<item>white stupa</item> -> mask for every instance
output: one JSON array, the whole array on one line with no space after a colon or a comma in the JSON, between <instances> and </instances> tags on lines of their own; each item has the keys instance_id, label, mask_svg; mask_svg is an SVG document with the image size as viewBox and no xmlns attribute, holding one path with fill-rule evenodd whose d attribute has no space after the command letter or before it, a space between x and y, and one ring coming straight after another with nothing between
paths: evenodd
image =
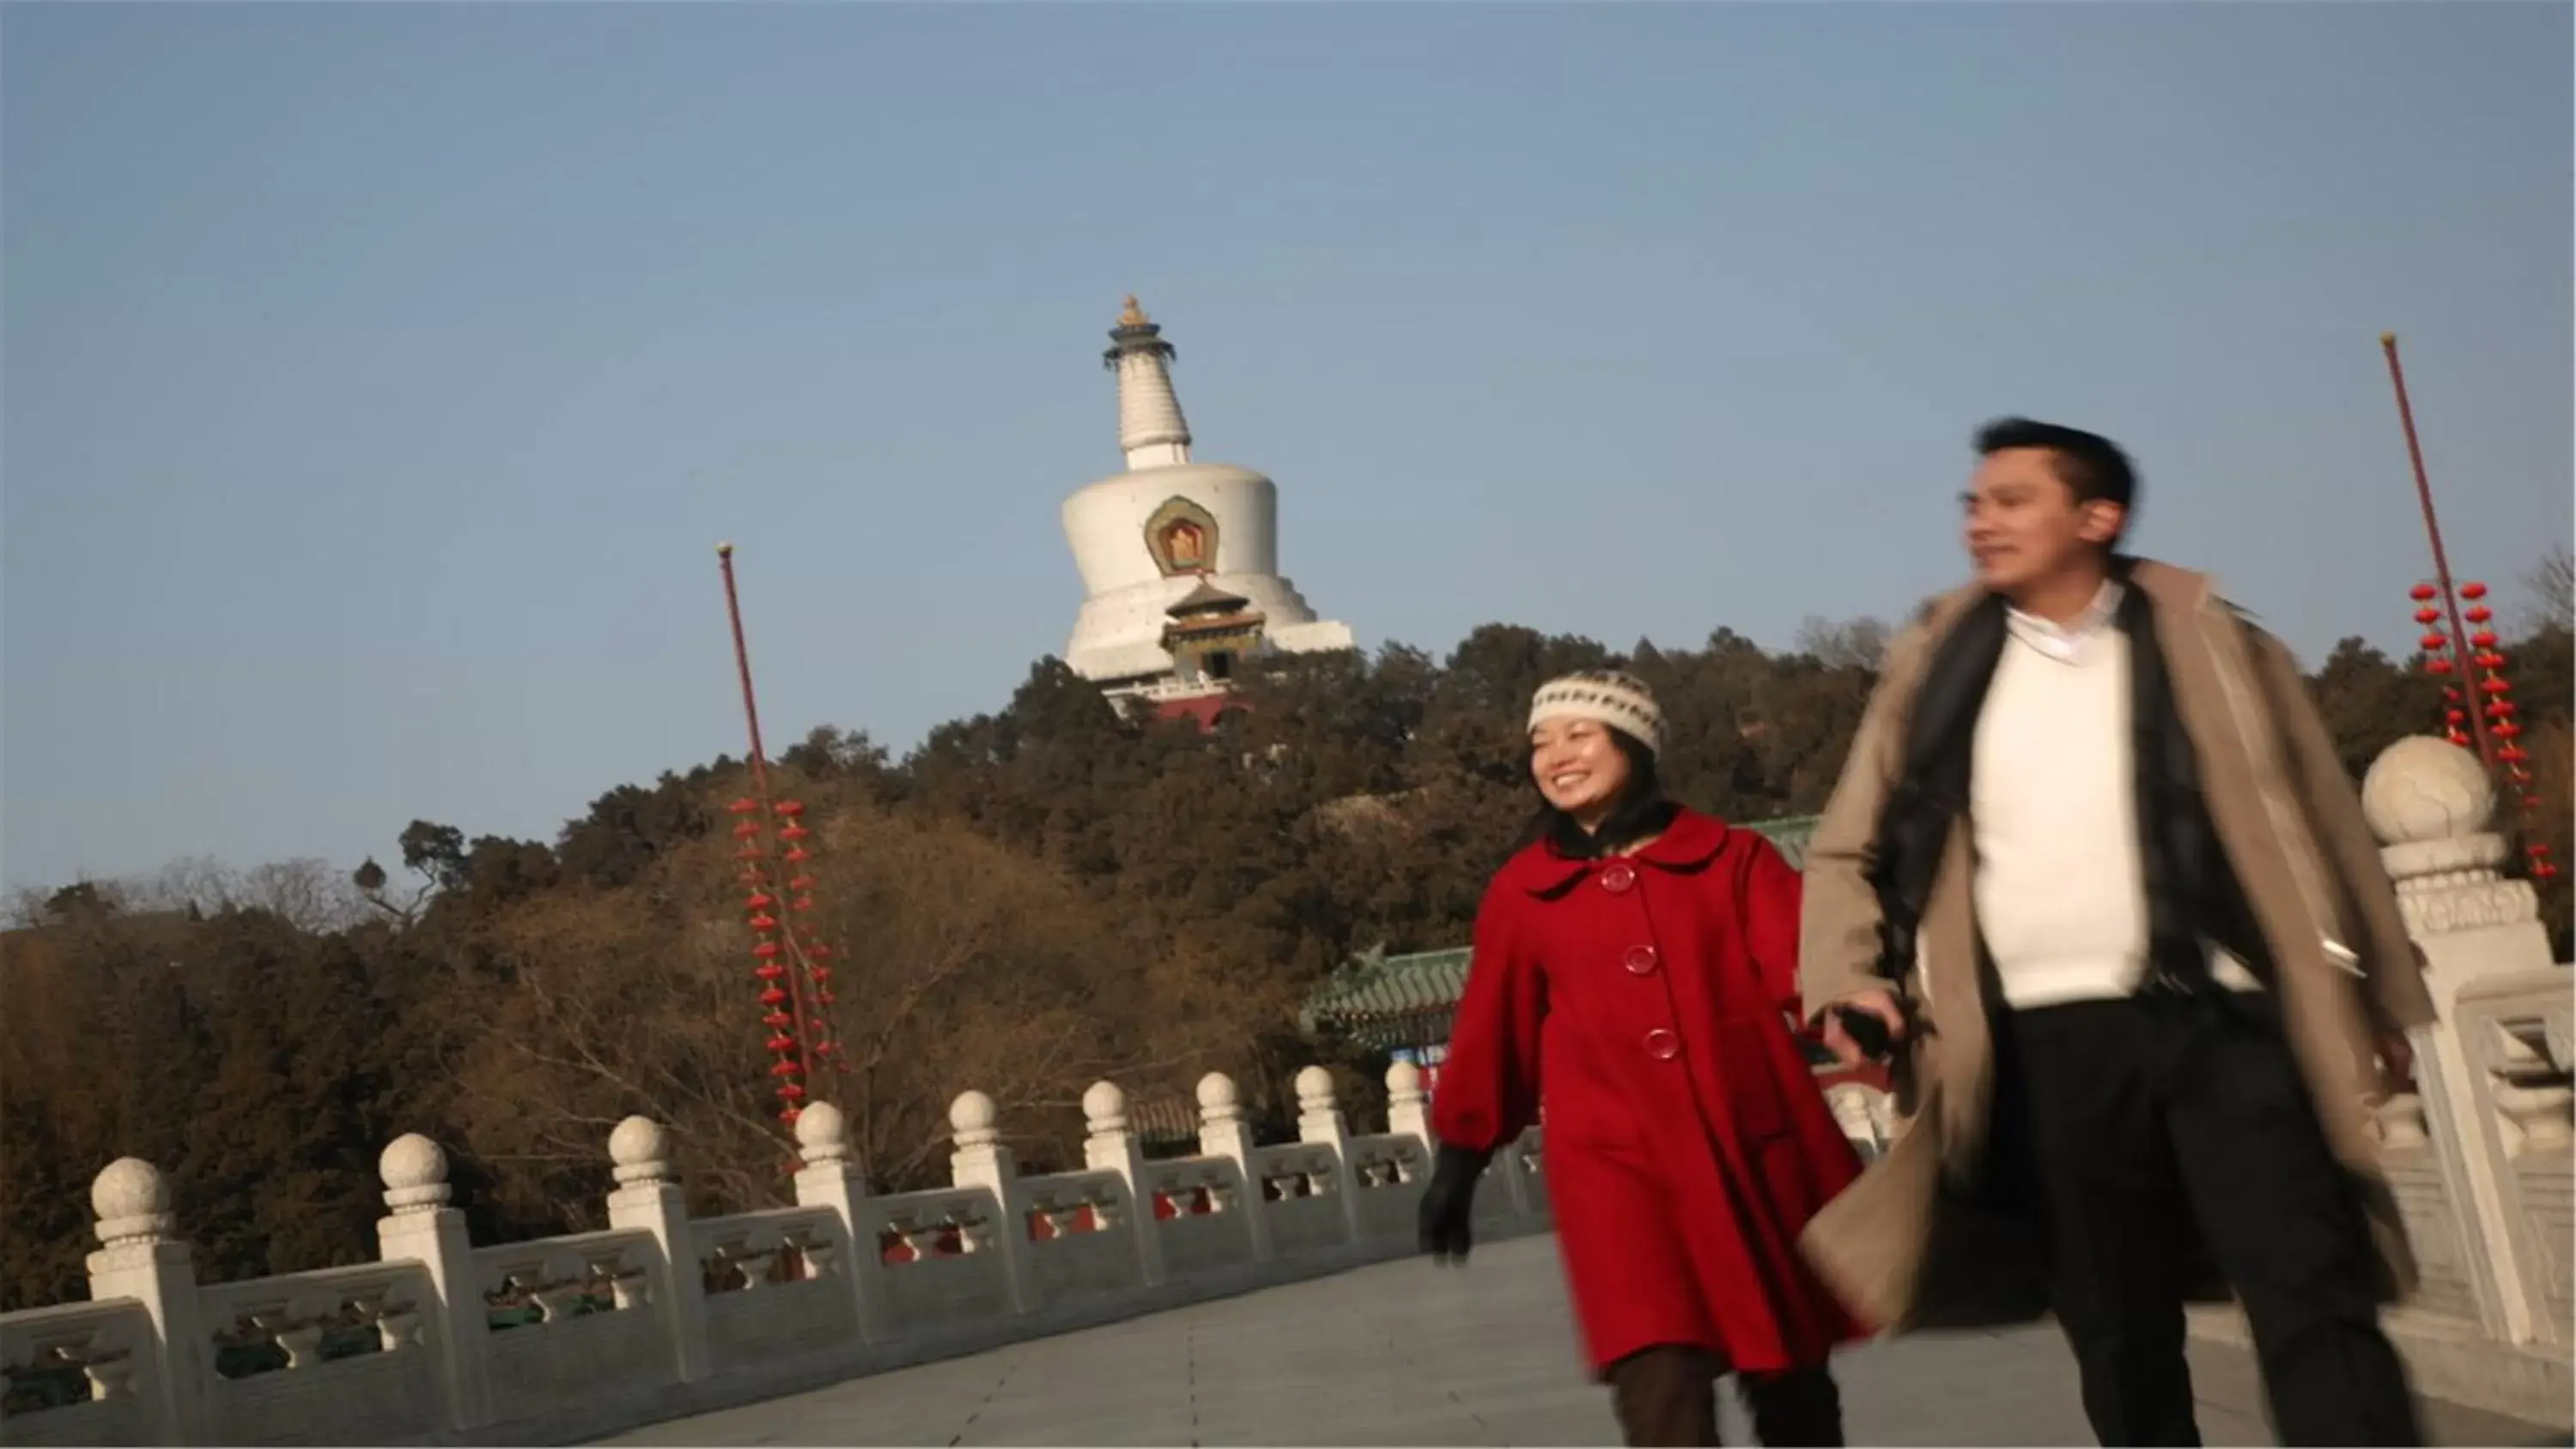
<instances>
[{"instance_id":1,"label":"white stupa","mask_svg":"<svg viewBox=\"0 0 2576 1449\"><path fill-rule=\"evenodd\" d=\"M1118 377L1120 439L1127 469L1079 490L1062 505L1064 528L1086 591L1065 657L1071 668L1124 703L1138 699L1174 702L1222 695L1240 658L1263 651L1312 652L1355 647L1348 626L1321 620L1277 569L1277 489L1269 478L1239 466L1192 462L1191 436L1172 387L1168 368L1175 351L1130 295L1103 359Z\"/></svg>"}]
</instances>

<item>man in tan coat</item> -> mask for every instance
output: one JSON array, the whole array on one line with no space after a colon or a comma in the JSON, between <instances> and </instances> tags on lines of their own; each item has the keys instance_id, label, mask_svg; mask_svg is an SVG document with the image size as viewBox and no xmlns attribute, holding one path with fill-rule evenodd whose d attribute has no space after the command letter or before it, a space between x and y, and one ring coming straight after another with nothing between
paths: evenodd
<instances>
[{"instance_id":1,"label":"man in tan coat","mask_svg":"<svg viewBox=\"0 0 2576 1449\"><path fill-rule=\"evenodd\" d=\"M2432 1006L2356 797L2288 652L2214 595L2205 577L2116 552L2136 496L2133 469L2115 445L2087 432L2013 419L1981 432L1965 527L1978 582L1932 603L1893 648L1837 789L1808 849L1801 963L1803 997L1845 1061L1864 1055L1851 1026L1875 1023L1895 1044L1904 1133L1889 1154L1810 1224L1801 1247L1856 1311L1886 1329L1996 1324L2056 1314L2077 1357L2087 1413L2102 1444L2197 1445L2182 1304L2230 1288L2245 1307L2283 1443L2421 1444L2402 1367L2377 1323L2377 1307L2412 1285L2411 1261L2376 1162L2365 1101L2408 1065L2404 1029L2432 1020Z\"/></svg>"}]
</instances>

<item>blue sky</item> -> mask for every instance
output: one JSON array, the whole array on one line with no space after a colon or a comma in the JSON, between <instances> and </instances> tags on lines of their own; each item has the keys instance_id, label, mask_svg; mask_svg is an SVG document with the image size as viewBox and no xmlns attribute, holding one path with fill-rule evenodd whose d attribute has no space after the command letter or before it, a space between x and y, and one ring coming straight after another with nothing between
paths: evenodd
<instances>
[{"instance_id":1,"label":"blue sky","mask_svg":"<svg viewBox=\"0 0 2576 1449\"><path fill-rule=\"evenodd\" d=\"M1804 615L1894 614L1959 573L1952 508L1976 422L2012 410L2101 429L2132 447L2146 476L2139 546L2212 569L2311 658L2347 632L2403 644L2406 587L2428 569L2376 334L2400 331L2455 560L2508 582L2571 531L2570 10L2566 5L808 6L13 5L0 9L2 656L0 872L12 886L139 871L178 856L359 859L416 818L545 837L602 790L741 748L712 544L735 540L772 736L832 721L906 748L936 721L999 706L1033 659L1061 649L1080 593L1056 515L1066 493L1119 466L1103 334L1130 289L1167 328L1201 459L1256 466L1280 481L1284 566L1317 607L1363 636L1446 648L1481 620L1690 645L1719 625L1785 644Z\"/></svg>"}]
</instances>

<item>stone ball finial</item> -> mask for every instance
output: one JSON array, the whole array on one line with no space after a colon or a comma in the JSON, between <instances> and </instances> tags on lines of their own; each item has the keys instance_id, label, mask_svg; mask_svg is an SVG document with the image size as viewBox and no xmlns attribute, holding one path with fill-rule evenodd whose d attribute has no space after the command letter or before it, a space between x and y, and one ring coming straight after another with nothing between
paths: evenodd
<instances>
[{"instance_id":1,"label":"stone ball finial","mask_svg":"<svg viewBox=\"0 0 2576 1449\"><path fill-rule=\"evenodd\" d=\"M1128 1096L1115 1082L1104 1080L1096 1083L1085 1092L1082 1103L1089 1130L1095 1134L1123 1131L1128 1127Z\"/></svg>"},{"instance_id":2,"label":"stone ball finial","mask_svg":"<svg viewBox=\"0 0 2576 1449\"><path fill-rule=\"evenodd\" d=\"M829 1102L816 1100L804 1105L793 1128L802 1160L809 1166L820 1166L847 1161L849 1147L846 1119L841 1111Z\"/></svg>"},{"instance_id":3,"label":"stone ball finial","mask_svg":"<svg viewBox=\"0 0 2576 1449\"><path fill-rule=\"evenodd\" d=\"M1320 1065L1311 1065L1299 1071L1294 1082L1301 1109L1307 1111L1331 1110L1335 1104L1336 1093L1333 1079L1329 1070Z\"/></svg>"},{"instance_id":4,"label":"stone ball finial","mask_svg":"<svg viewBox=\"0 0 2576 1449\"><path fill-rule=\"evenodd\" d=\"M384 1185L386 1203L397 1215L434 1210L451 1199L449 1159L438 1143L421 1133L408 1133L392 1141L379 1156L379 1176Z\"/></svg>"},{"instance_id":5,"label":"stone ball finial","mask_svg":"<svg viewBox=\"0 0 2576 1449\"><path fill-rule=\"evenodd\" d=\"M451 1166L444 1151L434 1140L422 1134L409 1132L390 1143L380 1156L379 1175L388 1190L414 1189L447 1182Z\"/></svg>"},{"instance_id":6,"label":"stone ball finial","mask_svg":"<svg viewBox=\"0 0 2576 1449\"><path fill-rule=\"evenodd\" d=\"M97 1175L90 1193L95 1217L105 1220L151 1216L169 1212L171 1201L166 1179L153 1164L133 1156L115 1160Z\"/></svg>"},{"instance_id":7,"label":"stone ball finial","mask_svg":"<svg viewBox=\"0 0 2576 1449\"><path fill-rule=\"evenodd\" d=\"M1201 1078L1196 1087L1196 1100L1204 1113L1230 1112L1240 1107L1240 1094L1236 1083L1227 1074L1211 1072Z\"/></svg>"},{"instance_id":8,"label":"stone ball finial","mask_svg":"<svg viewBox=\"0 0 2576 1449\"><path fill-rule=\"evenodd\" d=\"M614 1178L621 1186L654 1183L669 1180L672 1175L670 1134L665 1126L642 1115L629 1115L610 1134L608 1148L614 1167Z\"/></svg>"},{"instance_id":9,"label":"stone ball finial","mask_svg":"<svg viewBox=\"0 0 2576 1449\"><path fill-rule=\"evenodd\" d=\"M2488 829L2496 807L2496 788L2475 753L2434 736L2414 736L2399 740L2380 753L2365 775L2361 795L2366 821L2384 845L2393 847L2428 843L2473 835Z\"/></svg>"},{"instance_id":10,"label":"stone ball finial","mask_svg":"<svg viewBox=\"0 0 2576 1449\"><path fill-rule=\"evenodd\" d=\"M103 1246L157 1242L174 1235L176 1227L167 1180L155 1166L139 1158L127 1157L114 1161L95 1178L90 1197L96 1221L95 1232Z\"/></svg>"},{"instance_id":11,"label":"stone ball finial","mask_svg":"<svg viewBox=\"0 0 2576 1449\"><path fill-rule=\"evenodd\" d=\"M998 1118L997 1106L990 1096L978 1090L968 1090L954 1099L949 1115L953 1133L959 1137L991 1133L995 1130Z\"/></svg>"},{"instance_id":12,"label":"stone ball finial","mask_svg":"<svg viewBox=\"0 0 2576 1449\"><path fill-rule=\"evenodd\" d=\"M1410 1061L1398 1060L1390 1065L1385 1075L1385 1084L1391 1097L1399 1099L1420 1097L1422 1074L1419 1066Z\"/></svg>"}]
</instances>

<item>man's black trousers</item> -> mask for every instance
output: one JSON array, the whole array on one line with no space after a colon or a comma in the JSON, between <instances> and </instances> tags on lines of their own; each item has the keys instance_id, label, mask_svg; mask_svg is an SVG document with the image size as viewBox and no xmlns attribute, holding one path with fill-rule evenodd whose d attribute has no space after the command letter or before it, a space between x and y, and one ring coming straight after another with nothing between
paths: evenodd
<instances>
[{"instance_id":1,"label":"man's black trousers","mask_svg":"<svg viewBox=\"0 0 2576 1449\"><path fill-rule=\"evenodd\" d=\"M2078 1360L2085 1408L2102 1445L2198 1445L2183 1312L2184 1246L2193 1229L2245 1308L2280 1441L2290 1445L2407 1445L2423 1443L2402 1366L2377 1322L2375 1247L2347 1170L2332 1156L2268 996L2155 995L2004 1012L1996 1025L1995 1185L2035 1210L2049 1255L2053 1306Z\"/></svg>"}]
</instances>

